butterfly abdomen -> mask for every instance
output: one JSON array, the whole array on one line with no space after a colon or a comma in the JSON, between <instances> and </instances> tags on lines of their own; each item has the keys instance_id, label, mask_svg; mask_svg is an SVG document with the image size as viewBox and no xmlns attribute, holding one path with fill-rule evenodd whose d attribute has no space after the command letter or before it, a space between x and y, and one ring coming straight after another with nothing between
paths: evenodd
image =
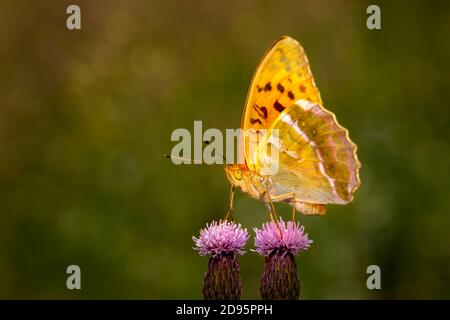
<instances>
[{"instance_id":1,"label":"butterfly abdomen","mask_svg":"<svg viewBox=\"0 0 450 320\"><path fill-rule=\"evenodd\" d=\"M326 209L325 205L319 204L306 203L297 201L292 201L290 204L298 211L304 214L309 215L324 215L326 211Z\"/></svg>"}]
</instances>

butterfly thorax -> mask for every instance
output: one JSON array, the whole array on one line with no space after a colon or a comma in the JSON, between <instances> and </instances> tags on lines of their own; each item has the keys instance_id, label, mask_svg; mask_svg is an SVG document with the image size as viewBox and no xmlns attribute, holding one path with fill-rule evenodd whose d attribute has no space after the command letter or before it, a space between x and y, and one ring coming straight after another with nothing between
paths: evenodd
<instances>
[{"instance_id":1,"label":"butterfly thorax","mask_svg":"<svg viewBox=\"0 0 450 320\"><path fill-rule=\"evenodd\" d=\"M262 176L248 168L247 164L234 164L225 166L225 170L228 179L233 186L238 187L245 193L256 199L261 199L262 195L263 195L266 188L265 186L266 178Z\"/></svg>"}]
</instances>

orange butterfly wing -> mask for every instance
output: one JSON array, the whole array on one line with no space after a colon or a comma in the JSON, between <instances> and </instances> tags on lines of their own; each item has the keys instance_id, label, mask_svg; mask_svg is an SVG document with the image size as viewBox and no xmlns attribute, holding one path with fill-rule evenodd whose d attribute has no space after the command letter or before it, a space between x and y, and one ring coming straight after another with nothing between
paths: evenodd
<instances>
[{"instance_id":1,"label":"orange butterfly wing","mask_svg":"<svg viewBox=\"0 0 450 320\"><path fill-rule=\"evenodd\" d=\"M245 133L243 144L244 152L247 165L251 170L255 169L253 155L260 140L264 134L260 129L268 129L273 122L283 110L287 108L300 99L305 99L315 103L322 104L320 93L315 84L305 52L299 42L294 39L287 36L283 36L272 44L265 54L258 66L252 80L248 94L242 119L241 127Z\"/></svg>"}]
</instances>

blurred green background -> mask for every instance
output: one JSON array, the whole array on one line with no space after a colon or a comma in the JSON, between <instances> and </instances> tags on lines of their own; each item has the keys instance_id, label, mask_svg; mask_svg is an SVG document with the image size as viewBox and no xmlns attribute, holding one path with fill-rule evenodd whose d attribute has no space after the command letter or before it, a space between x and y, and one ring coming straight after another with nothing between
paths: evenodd
<instances>
[{"instance_id":1,"label":"blurred green background","mask_svg":"<svg viewBox=\"0 0 450 320\"><path fill-rule=\"evenodd\" d=\"M163 157L175 145L169 138L175 128L193 128L193 120L202 120L204 128L237 128L250 79L265 49L279 36L287 34L299 40L305 48L326 107L336 113L340 123L349 129L352 140L358 144L362 184L350 206L330 206L325 217L300 217L315 245L297 259L304 299L347 299L450 298L450 272L449 111L450 9L442 2L374 2L381 7L382 30L370 31L366 27L368 1L139 1L1 1L0 11L0 298L70 298L201 299L201 283L207 260L192 250L192 238L207 222L223 217L227 205L229 185L221 166L175 165ZM264 260L251 251L240 259L244 286L244 298L259 298L258 283ZM268 219L263 204L238 193L235 205L237 219L250 230ZM66 6L76 3L81 7L82 31L69 31L66 27ZM82 290L66 290L66 267L72 263L82 267ZM382 289L371 291L366 288L366 268L373 263L382 267ZM286 217L291 213L288 205L278 205L279 212Z\"/></svg>"}]
</instances>

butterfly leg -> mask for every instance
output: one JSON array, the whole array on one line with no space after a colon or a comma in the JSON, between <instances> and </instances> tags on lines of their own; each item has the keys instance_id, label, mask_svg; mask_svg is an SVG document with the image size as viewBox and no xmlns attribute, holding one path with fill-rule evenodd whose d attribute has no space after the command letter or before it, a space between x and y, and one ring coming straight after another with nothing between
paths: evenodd
<instances>
[{"instance_id":1,"label":"butterfly leg","mask_svg":"<svg viewBox=\"0 0 450 320\"><path fill-rule=\"evenodd\" d=\"M295 199L295 193L286 193L288 194L277 195L279 196L272 197L272 201L276 201L277 202L287 200ZM292 206L292 220L294 223L295 219L296 210L295 206Z\"/></svg>"},{"instance_id":2,"label":"butterfly leg","mask_svg":"<svg viewBox=\"0 0 450 320\"><path fill-rule=\"evenodd\" d=\"M288 193L272 197L271 199L276 202L278 202L286 200L290 200L295 198L295 193L291 192L292 193Z\"/></svg>"},{"instance_id":3,"label":"butterfly leg","mask_svg":"<svg viewBox=\"0 0 450 320\"><path fill-rule=\"evenodd\" d=\"M261 194L260 199L262 200L266 207L269 213L269 217L271 221L275 221L277 218L277 214L276 216L275 210L272 199L271 200L270 194L266 191L265 191Z\"/></svg>"},{"instance_id":4,"label":"butterfly leg","mask_svg":"<svg viewBox=\"0 0 450 320\"><path fill-rule=\"evenodd\" d=\"M267 208L268 208L270 220L275 222L277 227L280 234L281 239L283 239L283 234L280 227L279 222L279 218L277 214L274 206L272 197L269 195L271 194L266 191L262 194L262 198Z\"/></svg>"},{"instance_id":5,"label":"butterfly leg","mask_svg":"<svg viewBox=\"0 0 450 320\"><path fill-rule=\"evenodd\" d=\"M235 220L234 219L232 212L233 212L234 196L235 190L234 185L232 185L230 190L229 203L228 209L226 215L224 219L225 221L229 219L231 220Z\"/></svg>"}]
</instances>

